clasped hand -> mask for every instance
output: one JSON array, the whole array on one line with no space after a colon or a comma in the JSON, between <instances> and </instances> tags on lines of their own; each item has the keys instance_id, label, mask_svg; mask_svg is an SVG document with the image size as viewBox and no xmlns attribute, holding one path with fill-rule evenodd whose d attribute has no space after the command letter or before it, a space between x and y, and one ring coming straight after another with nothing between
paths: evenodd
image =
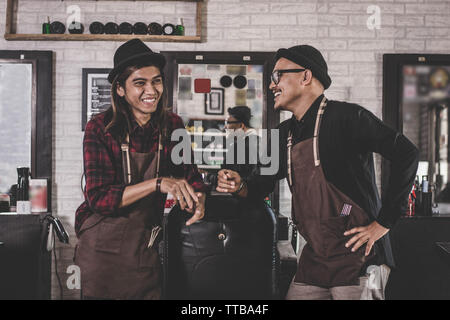
<instances>
[{"instance_id":1,"label":"clasped hand","mask_svg":"<svg viewBox=\"0 0 450 320\"><path fill-rule=\"evenodd\" d=\"M186 223L188 226L197 221L203 219L205 212L205 203L206 197L205 193L196 193L190 184L189 185L185 179L167 178L163 178L161 181L161 185L160 189L162 193L170 193L174 196L175 200L175 204L179 205L181 209L194 214Z\"/></svg>"},{"instance_id":2,"label":"clasped hand","mask_svg":"<svg viewBox=\"0 0 450 320\"><path fill-rule=\"evenodd\" d=\"M242 180L240 176L237 172L231 170L225 169L223 169L218 172L218 181L216 189L216 191L221 192L228 193L226 192L232 193L236 192L238 189L240 185Z\"/></svg>"}]
</instances>

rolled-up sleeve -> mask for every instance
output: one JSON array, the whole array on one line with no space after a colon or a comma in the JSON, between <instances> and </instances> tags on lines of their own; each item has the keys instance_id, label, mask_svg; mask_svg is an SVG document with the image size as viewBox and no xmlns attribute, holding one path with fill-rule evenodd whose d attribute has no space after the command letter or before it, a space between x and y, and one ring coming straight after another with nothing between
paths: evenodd
<instances>
[{"instance_id":1,"label":"rolled-up sleeve","mask_svg":"<svg viewBox=\"0 0 450 320\"><path fill-rule=\"evenodd\" d=\"M117 181L116 174L111 152L108 148L103 138L104 134L99 126L91 120L86 126L85 134L83 142L84 160L84 165L86 184L85 196L91 210L99 214L108 215L117 213L120 205L125 187L125 184Z\"/></svg>"}]
</instances>

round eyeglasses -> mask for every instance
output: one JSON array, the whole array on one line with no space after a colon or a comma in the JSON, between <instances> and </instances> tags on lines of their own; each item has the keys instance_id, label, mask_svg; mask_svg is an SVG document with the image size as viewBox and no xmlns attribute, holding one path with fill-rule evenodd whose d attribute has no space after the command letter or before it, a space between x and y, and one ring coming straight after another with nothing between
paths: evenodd
<instances>
[{"instance_id":1,"label":"round eyeglasses","mask_svg":"<svg viewBox=\"0 0 450 320\"><path fill-rule=\"evenodd\" d=\"M278 85L279 82L282 74L285 73L291 73L302 72L306 70L307 69L284 69L280 70L274 70L272 74L271 75L271 79L275 85Z\"/></svg>"}]
</instances>

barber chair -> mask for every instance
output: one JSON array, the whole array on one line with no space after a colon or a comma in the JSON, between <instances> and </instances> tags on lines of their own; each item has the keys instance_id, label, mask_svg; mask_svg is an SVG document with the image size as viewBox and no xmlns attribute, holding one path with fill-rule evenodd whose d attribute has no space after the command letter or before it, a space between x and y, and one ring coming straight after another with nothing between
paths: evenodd
<instances>
[{"instance_id":1,"label":"barber chair","mask_svg":"<svg viewBox=\"0 0 450 320\"><path fill-rule=\"evenodd\" d=\"M284 292L280 293L279 283L280 259L278 248L277 225L277 218L273 210L262 200L257 202L246 199L239 199L230 195L213 193L206 198L205 217L200 221L189 226L184 223L192 216L176 206L163 216L163 240L160 245L160 254L162 258L163 270L163 299L197 299L208 300L231 299L236 300L259 299L277 299L284 298Z\"/></svg>"}]
</instances>

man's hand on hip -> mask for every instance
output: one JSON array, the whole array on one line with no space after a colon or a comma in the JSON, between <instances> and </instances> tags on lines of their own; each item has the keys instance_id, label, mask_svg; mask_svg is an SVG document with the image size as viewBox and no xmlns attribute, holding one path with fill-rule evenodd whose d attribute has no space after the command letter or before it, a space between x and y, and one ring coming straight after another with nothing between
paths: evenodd
<instances>
[{"instance_id":1,"label":"man's hand on hip","mask_svg":"<svg viewBox=\"0 0 450 320\"><path fill-rule=\"evenodd\" d=\"M385 235L389 230L375 221L370 224L366 226L362 227L356 227L346 231L343 236L347 236L353 234L357 234L351 238L345 245L347 248L354 244L355 244L352 249L352 252L356 251L360 247L365 243L367 243L365 253L366 256L368 256L375 242Z\"/></svg>"}]
</instances>

